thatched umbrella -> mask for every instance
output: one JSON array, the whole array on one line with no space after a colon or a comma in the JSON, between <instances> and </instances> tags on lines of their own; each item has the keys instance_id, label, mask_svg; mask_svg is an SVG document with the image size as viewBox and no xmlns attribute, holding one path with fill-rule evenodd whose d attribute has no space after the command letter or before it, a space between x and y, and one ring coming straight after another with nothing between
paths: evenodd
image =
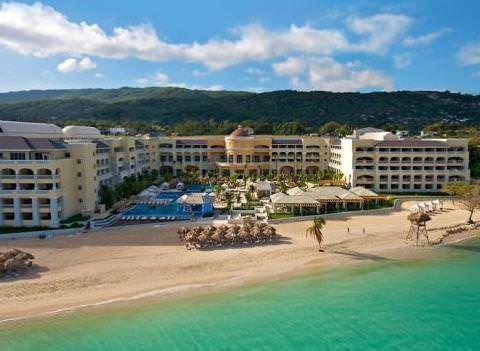
<instances>
[{"instance_id":1,"label":"thatched umbrella","mask_svg":"<svg viewBox=\"0 0 480 351\"><path fill-rule=\"evenodd\" d=\"M276 237L277 233L276 232L276 228L271 225L267 225L265 228L264 233L268 236L269 240L271 240Z\"/></svg>"},{"instance_id":2,"label":"thatched umbrella","mask_svg":"<svg viewBox=\"0 0 480 351\"><path fill-rule=\"evenodd\" d=\"M255 225L254 225L251 231L251 234L255 241L261 241L263 238L263 227L257 224Z\"/></svg>"},{"instance_id":3,"label":"thatched umbrella","mask_svg":"<svg viewBox=\"0 0 480 351\"><path fill-rule=\"evenodd\" d=\"M189 229L188 228L184 226L184 227L179 228L177 232L179 236L179 238L180 240L184 240L186 235L189 231Z\"/></svg>"},{"instance_id":4,"label":"thatched umbrella","mask_svg":"<svg viewBox=\"0 0 480 351\"><path fill-rule=\"evenodd\" d=\"M8 251L3 253L0 252L0 276L4 274L14 273L18 273L24 271L33 265L33 262L34 256L29 253L16 249L12 249Z\"/></svg>"}]
</instances>

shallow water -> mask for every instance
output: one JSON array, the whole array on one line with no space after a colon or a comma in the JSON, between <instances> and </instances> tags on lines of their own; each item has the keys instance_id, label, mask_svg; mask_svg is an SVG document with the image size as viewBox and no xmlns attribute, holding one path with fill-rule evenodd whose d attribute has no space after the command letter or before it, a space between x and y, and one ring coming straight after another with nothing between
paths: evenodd
<instances>
[{"instance_id":1,"label":"shallow water","mask_svg":"<svg viewBox=\"0 0 480 351\"><path fill-rule=\"evenodd\" d=\"M401 262L382 260L376 263L338 269L321 274L179 301L157 302L150 300L104 309L90 309L68 315L0 325L0 350L16 351L27 350L282 350L480 350L480 240L436 249L443 252L428 261Z\"/></svg>"}]
</instances>

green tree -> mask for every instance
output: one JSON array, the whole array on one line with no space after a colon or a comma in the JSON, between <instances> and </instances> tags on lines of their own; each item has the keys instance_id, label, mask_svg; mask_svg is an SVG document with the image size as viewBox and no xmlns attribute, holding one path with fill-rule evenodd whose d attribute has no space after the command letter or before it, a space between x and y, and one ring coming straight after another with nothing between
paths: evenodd
<instances>
[{"instance_id":1,"label":"green tree","mask_svg":"<svg viewBox=\"0 0 480 351\"><path fill-rule=\"evenodd\" d=\"M473 223L473 219L472 219L474 211L480 208L480 185L476 184L470 184L458 182L445 185L444 190L448 193L460 197L458 203L469 212L468 223Z\"/></svg>"},{"instance_id":2,"label":"green tree","mask_svg":"<svg viewBox=\"0 0 480 351\"><path fill-rule=\"evenodd\" d=\"M322 244L324 239L322 230L325 225L326 225L326 220L321 217L316 217L310 227L307 228L306 233L306 237L310 236L315 238L319 246L319 251L323 253Z\"/></svg>"}]
</instances>

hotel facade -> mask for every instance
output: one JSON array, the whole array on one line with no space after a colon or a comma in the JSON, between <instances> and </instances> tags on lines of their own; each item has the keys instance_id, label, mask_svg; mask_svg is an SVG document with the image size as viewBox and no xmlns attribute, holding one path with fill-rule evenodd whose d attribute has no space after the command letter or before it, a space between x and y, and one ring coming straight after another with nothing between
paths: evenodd
<instances>
[{"instance_id":1,"label":"hotel facade","mask_svg":"<svg viewBox=\"0 0 480 351\"><path fill-rule=\"evenodd\" d=\"M163 174L178 175L183 172L194 171L201 175L213 174L226 175L235 173L243 175L314 174L320 171L333 170L343 176L347 185L352 187L359 186L382 192L432 192L441 190L443 184L454 181L469 181L468 154L468 139L401 139L388 132L371 129L358 130L354 135L338 139L314 135L304 136L285 136L255 135L252 129L240 126L228 136L205 136L187 137L173 136L151 137L110 137L101 135L95 127L69 126L62 129L52 124L29 123L0 121L0 226L33 226L58 227L61 220L76 214L90 215L99 209L98 191L102 185L114 186L130 176L156 170Z\"/></svg>"}]
</instances>

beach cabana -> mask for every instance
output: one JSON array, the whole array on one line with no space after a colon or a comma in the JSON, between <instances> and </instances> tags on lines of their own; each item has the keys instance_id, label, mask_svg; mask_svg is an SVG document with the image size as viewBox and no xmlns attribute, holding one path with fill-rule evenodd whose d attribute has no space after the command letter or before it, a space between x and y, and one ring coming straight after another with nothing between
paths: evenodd
<instances>
[{"instance_id":1,"label":"beach cabana","mask_svg":"<svg viewBox=\"0 0 480 351\"><path fill-rule=\"evenodd\" d=\"M319 213L320 207L319 202L315 200L311 197L306 195L289 195L281 193L278 193L271 196L271 201L273 206L273 210L275 213L282 212L289 212L289 213L302 215L309 214L315 214Z\"/></svg>"},{"instance_id":2,"label":"beach cabana","mask_svg":"<svg viewBox=\"0 0 480 351\"><path fill-rule=\"evenodd\" d=\"M385 197L378 194L369 189L367 189L361 186L356 186L358 187L351 188L350 191L351 192L361 197L365 202L366 203L372 203L372 202L376 205L378 205L380 201L384 201Z\"/></svg>"},{"instance_id":3,"label":"beach cabana","mask_svg":"<svg viewBox=\"0 0 480 351\"><path fill-rule=\"evenodd\" d=\"M206 193L188 193L190 194L185 194L180 197L176 201L180 208L185 212L191 212L198 215L205 216L213 213L214 197Z\"/></svg>"}]
</instances>

